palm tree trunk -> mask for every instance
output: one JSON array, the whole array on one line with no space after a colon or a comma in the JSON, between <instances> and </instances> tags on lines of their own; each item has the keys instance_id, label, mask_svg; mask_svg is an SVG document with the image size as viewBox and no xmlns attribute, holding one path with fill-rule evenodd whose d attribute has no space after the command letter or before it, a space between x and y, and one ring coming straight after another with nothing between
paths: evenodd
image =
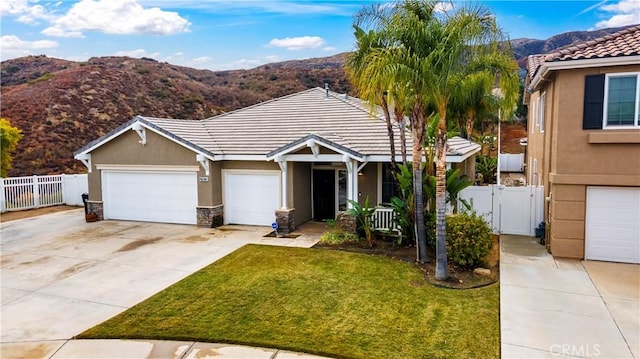
<instances>
[{"instance_id":1,"label":"palm tree trunk","mask_svg":"<svg viewBox=\"0 0 640 359\"><path fill-rule=\"evenodd\" d=\"M422 172L422 145L424 138L424 115L420 105L416 105L412 113L411 127L412 131L412 157L413 183L415 207L415 225L417 248L417 261L420 263L428 262L428 258L426 234L424 219L423 186L422 185L423 179Z\"/></svg>"},{"instance_id":2,"label":"palm tree trunk","mask_svg":"<svg viewBox=\"0 0 640 359\"><path fill-rule=\"evenodd\" d=\"M401 151L402 161L405 166L407 165L407 157L406 134L405 127L406 123L403 112L400 108L396 108L395 113L395 119L398 124L400 133L400 139Z\"/></svg>"},{"instance_id":3,"label":"palm tree trunk","mask_svg":"<svg viewBox=\"0 0 640 359\"><path fill-rule=\"evenodd\" d=\"M437 280L446 280L448 277L448 268L446 246L446 232L445 217L446 195L446 116L446 109L441 108L436 139L436 267L435 276Z\"/></svg>"},{"instance_id":4,"label":"palm tree trunk","mask_svg":"<svg viewBox=\"0 0 640 359\"><path fill-rule=\"evenodd\" d=\"M380 101L384 114L390 145L391 159L391 170L394 175L397 173L397 165L395 157L396 155L394 134L390 115L387 101L383 93L380 97Z\"/></svg>"}]
</instances>

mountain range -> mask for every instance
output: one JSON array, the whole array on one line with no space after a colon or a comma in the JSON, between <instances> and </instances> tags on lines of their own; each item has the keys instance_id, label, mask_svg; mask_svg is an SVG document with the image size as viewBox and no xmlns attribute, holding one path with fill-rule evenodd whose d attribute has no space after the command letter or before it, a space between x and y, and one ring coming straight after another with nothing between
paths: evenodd
<instances>
[{"instance_id":1,"label":"mountain range","mask_svg":"<svg viewBox=\"0 0 640 359\"><path fill-rule=\"evenodd\" d=\"M211 71L178 66L148 58L137 59L126 57L93 57L83 63L47 57L43 55L22 57L1 62L0 92L1 98L0 114L22 131L23 135L16 152L10 176L17 176L85 172L86 168L73 158L73 152L85 144L103 135L137 115L187 119L201 119L314 87L323 87L326 83L335 92L355 94L342 67L346 52L329 57L273 63L247 70ZM511 39L514 55L523 68L528 55L549 52L576 42L590 40L620 30L616 28L589 32L581 31L560 34L545 40L525 39Z\"/></svg>"}]
</instances>

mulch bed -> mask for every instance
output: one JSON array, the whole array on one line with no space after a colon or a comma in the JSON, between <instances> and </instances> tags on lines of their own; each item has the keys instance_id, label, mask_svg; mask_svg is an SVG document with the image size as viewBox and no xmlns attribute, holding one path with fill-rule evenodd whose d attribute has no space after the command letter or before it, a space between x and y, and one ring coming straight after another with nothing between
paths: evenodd
<instances>
[{"instance_id":1,"label":"mulch bed","mask_svg":"<svg viewBox=\"0 0 640 359\"><path fill-rule=\"evenodd\" d=\"M445 281L439 281L435 279L435 254L433 249L431 249L428 257L430 262L422 264L416 262L416 246L399 246L395 245L390 241L378 238L374 240L373 246L369 247L365 241L355 242L348 242L334 245L318 243L313 248L320 248L336 250L341 250L373 255L383 255L395 259L407 262L413 263L418 269L422 271L426 282L436 286L458 289L467 289L481 287L497 282L499 279L499 236L494 236L494 246L492 251L487 259L487 265L483 266L491 271L490 276L477 274L473 272L476 267L467 267L459 266L448 260L449 279Z\"/></svg>"}]
</instances>

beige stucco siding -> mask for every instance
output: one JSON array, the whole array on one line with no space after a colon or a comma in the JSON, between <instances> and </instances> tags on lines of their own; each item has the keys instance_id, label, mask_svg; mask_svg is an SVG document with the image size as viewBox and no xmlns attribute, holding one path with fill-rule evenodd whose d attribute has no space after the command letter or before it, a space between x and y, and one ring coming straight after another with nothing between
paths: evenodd
<instances>
[{"instance_id":1,"label":"beige stucco siding","mask_svg":"<svg viewBox=\"0 0 640 359\"><path fill-rule=\"evenodd\" d=\"M368 163L361 171L362 175L358 175L358 203L364 206L365 199L369 196L369 205L373 207L378 203L377 193L378 183L378 167L377 163Z\"/></svg>"},{"instance_id":2,"label":"beige stucco siding","mask_svg":"<svg viewBox=\"0 0 640 359\"><path fill-rule=\"evenodd\" d=\"M615 68L615 70L604 68L563 71L558 73L554 82L558 89L553 101L558 103L557 114L554 118L557 129L557 151L552 158L552 162L556 162L551 171L555 176L572 175L605 175L615 182L614 176L637 176L640 182L640 146L636 143L589 143L589 133L605 132L625 134L633 133L640 138L640 130L613 130L609 129L599 130L582 130L584 86L585 76L591 74L640 71L640 65ZM585 177L584 184L589 184L589 179ZM629 183L626 185L639 185L633 183Z\"/></svg>"},{"instance_id":3,"label":"beige stucco siding","mask_svg":"<svg viewBox=\"0 0 640 359\"><path fill-rule=\"evenodd\" d=\"M551 238L550 244L552 253L557 257L583 258L584 254L584 237L586 202L586 186L578 185L553 185L553 199L550 212L551 224L550 230Z\"/></svg>"},{"instance_id":4,"label":"beige stucco siding","mask_svg":"<svg viewBox=\"0 0 640 359\"><path fill-rule=\"evenodd\" d=\"M304 223L312 218L311 193L311 174L312 172L310 163L292 163L293 171L293 180L292 184L293 190L293 205L295 209L295 220L297 225Z\"/></svg>"},{"instance_id":5,"label":"beige stucco siding","mask_svg":"<svg viewBox=\"0 0 640 359\"><path fill-rule=\"evenodd\" d=\"M140 138L135 131L127 131L91 152L93 170L88 176L90 201L102 201L101 171L96 169L96 165L178 166L199 166L198 177L206 177L205 172L196 160L195 152L151 131L146 130L146 145L139 144ZM221 202L214 202L213 188L219 185L219 175L215 177L215 171L210 171L209 182L198 182L198 206L212 206Z\"/></svg>"},{"instance_id":6,"label":"beige stucco siding","mask_svg":"<svg viewBox=\"0 0 640 359\"><path fill-rule=\"evenodd\" d=\"M588 185L617 186L640 186L640 129L611 129L583 130L583 110L585 75L640 71L640 65L612 68L599 68L564 70L552 73L543 84L542 88L530 96L529 111L527 161L537 159L539 183L545 186L545 196L550 198L545 207L545 216L548 226L549 249L553 255L559 257L584 258L585 239L586 189ZM542 134L536 124L535 111L535 104L542 93L546 93L545 120L545 130ZM529 161L527 171L528 180L533 178L533 161Z\"/></svg>"},{"instance_id":7,"label":"beige stucco siding","mask_svg":"<svg viewBox=\"0 0 640 359\"><path fill-rule=\"evenodd\" d=\"M460 169L460 176L466 175L471 182L475 181L475 167L476 155L474 154L468 158L464 161L459 163L452 163L451 168L456 169Z\"/></svg>"},{"instance_id":8,"label":"beige stucco siding","mask_svg":"<svg viewBox=\"0 0 640 359\"><path fill-rule=\"evenodd\" d=\"M222 165L222 169L226 169L255 170L280 170L279 165L275 162L271 161L267 162L265 157L265 161L223 161Z\"/></svg>"}]
</instances>

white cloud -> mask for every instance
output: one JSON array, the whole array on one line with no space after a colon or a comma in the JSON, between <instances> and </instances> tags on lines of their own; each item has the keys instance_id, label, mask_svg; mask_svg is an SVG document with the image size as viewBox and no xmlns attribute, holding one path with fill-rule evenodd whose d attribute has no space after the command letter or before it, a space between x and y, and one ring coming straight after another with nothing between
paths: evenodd
<instances>
[{"instance_id":1,"label":"white cloud","mask_svg":"<svg viewBox=\"0 0 640 359\"><path fill-rule=\"evenodd\" d=\"M160 55L159 53L149 53L144 49L136 49L134 50L130 50L118 51L113 55L118 56L125 56L135 58L139 58L144 57L157 59Z\"/></svg>"},{"instance_id":2,"label":"white cloud","mask_svg":"<svg viewBox=\"0 0 640 359\"><path fill-rule=\"evenodd\" d=\"M198 57L188 61L188 64L194 66L205 66L211 63L212 62L212 58L209 56L201 56L203 57Z\"/></svg>"},{"instance_id":3,"label":"white cloud","mask_svg":"<svg viewBox=\"0 0 640 359\"><path fill-rule=\"evenodd\" d=\"M609 19L600 21L596 24L596 28L618 27L640 23L640 7L638 4L637 0L622 0L614 4L607 4L600 7L599 9L606 12L613 13L613 14Z\"/></svg>"},{"instance_id":4,"label":"white cloud","mask_svg":"<svg viewBox=\"0 0 640 359\"><path fill-rule=\"evenodd\" d=\"M325 48L324 46L323 51L328 52L334 51L338 50L334 47L330 46L326 47Z\"/></svg>"},{"instance_id":5,"label":"white cloud","mask_svg":"<svg viewBox=\"0 0 640 359\"><path fill-rule=\"evenodd\" d=\"M281 60L281 57L277 55L267 55L266 57L265 55L265 60L267 60L269 62L275 62Z\"/></svg>"},{"instance_id":6,"label":"white cloud","mask_svg":"<svg viewBox=\"0 0 640 359\"><path fill-rule=\"evenodd\" d=\"M267 47L276 47L285 48L289 50L295 50L310 49L317 48L321 46L325 43L321 37L315 36L301 36L303 37L298 37L278 39L273 39L268 43Z\"/></svg>"},{"instance_id":7,"label":"white cloud","mask_svg":"<svg viewBox=\"0 0 640 359\"><path fill-rule=\"evenodd\" d=\"M61 28L55 27L49 27L40 32L44 35L55 37L78 38L83 38L84 36L82 32L80 31L67 31Z\"/></svg>"},{"instance_id":8,"label":"white cloud","mask_svg":"<svg viewBox=\"0 0 640 359\"><path fill-rule=\"evenodd\" d=\"M189 31L190 22L175 12L164 11L159 8L145 8L135 0L81 0L73 5L65 15L56 18L51 21L52 25L41 32L50 36L75 37L82 36L82 31L99 31L110 34L145 34L166 35Z\"/></svg>"},{"instance_id":9,"label":"white cloud","mask_svg":"<svg viewBox=\"0 0 640 359\"><path fill-rule=\"evenodd\" d=\"M18 22L31 25L37 24L39 20L43 19L46 20L50 20L54 17L42 5L36 4L38 0L3 0L0 4L0 15L5 16L16 16Z\"/></svg>"},{"instance_id":10,"label":"white cloud","mask_svg":"<svg viewBox=\"0 0 640 359\"><path fill-rule=\"evenodd\" d=\"M27 41L21 39L17 36L13 35L5 35L0 37L0 52L3 61L12 58L34 54L34 50L50 49L58 47L59 45L56 41L48 40Z\"/></svg>"}]
</instances>

